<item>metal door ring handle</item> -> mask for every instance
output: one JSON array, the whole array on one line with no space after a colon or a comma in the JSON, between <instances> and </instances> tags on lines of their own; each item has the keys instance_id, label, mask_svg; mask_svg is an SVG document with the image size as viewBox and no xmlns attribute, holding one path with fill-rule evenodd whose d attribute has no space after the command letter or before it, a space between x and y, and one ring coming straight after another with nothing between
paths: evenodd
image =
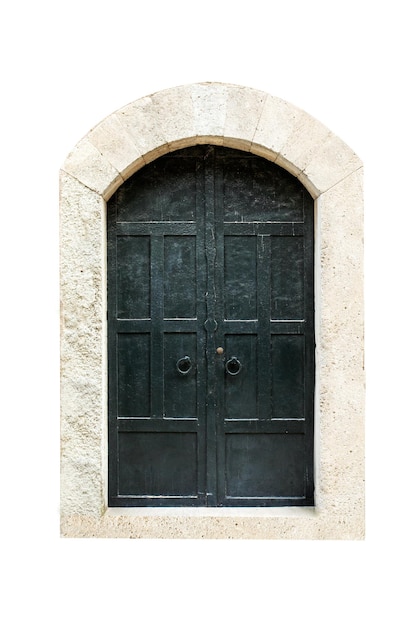
<instances>
[{"instance_id":1,"label":"metal door ring handle","mask_svg":"<svg viewBox=\"0 0 417 626\"><path fill-rule=\"evenodd\" d=\"M191 369L191 358L188 356L184 356L177 361L176 366L177 370L181 375L185 375L189 373Z\"/></svg>"},{"instance_id":2,"label":"metal door ring handle","mask_svg":"<svg viewBox=\"0 0 417 626\"><path fill-rule=\"evenodd\" d=\"M239 374L241 370L242 366L239 360L234 356L233 356L226 362L225 367L227 373L232 376L235 376Z\"/></svg>"}]
</instances>

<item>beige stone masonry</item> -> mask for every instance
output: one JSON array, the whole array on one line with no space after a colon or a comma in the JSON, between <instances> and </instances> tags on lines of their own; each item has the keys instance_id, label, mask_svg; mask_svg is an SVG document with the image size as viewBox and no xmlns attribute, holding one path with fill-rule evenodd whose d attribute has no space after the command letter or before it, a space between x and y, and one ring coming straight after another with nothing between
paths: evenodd
<instances>
[{"instance_id":1,"label":"beige stone masonry","mask_svg":"<svg viewBox=\"0 0 417 626\"><path fill-rule=\"evenodd\" d=\"M75 146L62 167L60 204L61 218L61 532L63 537L334 539L360 539L364 537L364 382L363 359L363 248L362 233L363 211L362 164L357 155L325 126L294 105L257 90L229 84L204 83L173 88L140 99L109 115ZM138 169L169 151L201 143L211 143L245 150L271 160L297 176L315 199L316 317L315 507L216 509L108 509L106 500L107 476L106 202L118 187Z\"/></svg>"},{"instance_id":2,"label":"beige stone masonry","mask_svg":"<svg viewBox=\"0 0 417 626\"><path fill-rule=\"evenodd\" d=\"M125 180L132 174L145 164L141 150L136 146L130 133L117 114L111 115L89 133L89 140L118 172L123 172L123 179Z\"/></svg>"}]
</instances>

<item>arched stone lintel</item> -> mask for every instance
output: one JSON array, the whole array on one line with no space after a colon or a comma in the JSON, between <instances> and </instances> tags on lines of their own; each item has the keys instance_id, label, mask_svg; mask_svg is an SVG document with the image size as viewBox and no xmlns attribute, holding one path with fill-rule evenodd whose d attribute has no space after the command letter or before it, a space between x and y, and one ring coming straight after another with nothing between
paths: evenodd
<instances>
[{"instance_id":1,"label":"arched stone lintel","mask_svg":"<svg viewBox=\"0 0 417 626\"><path fill-rule=\"evenodd\" d=\"M346 144L310 115L284 100L253 89L234 85L214 83L200 83L170 89L139 99L110 115L95 127L77 144L64 163L63 170L107 200L122 183L141 167L168 152L200 143L211 143L254 153L276 163L298 177L314 198L332 187L361 167L361 160Z\"/></svg>"}]
</instances>

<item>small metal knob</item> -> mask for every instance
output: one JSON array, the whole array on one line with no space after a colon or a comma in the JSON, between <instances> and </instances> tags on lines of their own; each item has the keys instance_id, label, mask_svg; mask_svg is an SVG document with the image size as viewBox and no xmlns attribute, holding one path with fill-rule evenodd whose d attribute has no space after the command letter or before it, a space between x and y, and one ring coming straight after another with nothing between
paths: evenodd
<instances>
[{"instance_id":1,"label":"small metal knob","mask_svg":"<svg viewBox=\"0 0 417 626\"><path fill-rule=\"evenodd\" d=\"M220 355L224 353L224 348L220 346L220 348L219 346L216 350L216 353Z\"/></svg>"}]
</instances>

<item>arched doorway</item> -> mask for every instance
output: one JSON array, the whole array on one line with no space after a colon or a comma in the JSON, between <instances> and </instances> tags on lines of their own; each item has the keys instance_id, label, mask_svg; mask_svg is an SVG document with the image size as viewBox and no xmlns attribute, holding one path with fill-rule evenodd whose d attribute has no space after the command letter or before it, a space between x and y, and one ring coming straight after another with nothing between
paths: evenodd
<instances>
[{"instance_id":1,"label":"arched doorway","mask_svg":"<svg viewBox=\"0 0 417 626\"><path fill-rule=\"evenodd\" d=\"M343 141L307 113L277 97L245 87L216 83L200 83L173 88L136 100L108 116L79 141L64 162L60 176L61 261L61 382L61 526L63 536L226 538L363 538L364 526L364 418L363 319L363 168L361 160ZM106 236L107 202L124 183L158 158L197 144L224 146L262 157L293 174L315 199L315 257L316 377L315 390L314 507L271 507L266 511L261 506L233 507L139 507L127 509L108 505L108 456L107 253Z\"/></svg>"},{"instance_id":2,"label":"arched doorway","mask_svg":"<svg viewBox=\"0 0 417 626\"><path fill-rule=\"evenodd\" d=\"M172 152L143 167L120 187L108 202L108 336L109 374L109 506L267 506L310 505L314 503L313 466L314 388L314 329L313 200L300 181L278 166L249 152L210 145L200 145Z\"/></svg>"}]
</instances>

